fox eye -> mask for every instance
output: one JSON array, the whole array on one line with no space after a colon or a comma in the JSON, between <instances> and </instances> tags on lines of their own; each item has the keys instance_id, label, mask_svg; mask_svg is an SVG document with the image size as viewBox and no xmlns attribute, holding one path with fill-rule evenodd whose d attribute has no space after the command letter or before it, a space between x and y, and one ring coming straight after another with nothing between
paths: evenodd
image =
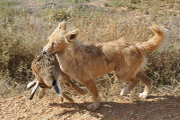
<instances>
[{"instance_id":1,"label":"fox eye","mask_svg":"<svg viewBox=\"0 0 180 120\"><path fill-rule=\"evenodd\" d=\"M52 43L52 47L54 44L56 43Z\"/></svg>"}]
</instances>

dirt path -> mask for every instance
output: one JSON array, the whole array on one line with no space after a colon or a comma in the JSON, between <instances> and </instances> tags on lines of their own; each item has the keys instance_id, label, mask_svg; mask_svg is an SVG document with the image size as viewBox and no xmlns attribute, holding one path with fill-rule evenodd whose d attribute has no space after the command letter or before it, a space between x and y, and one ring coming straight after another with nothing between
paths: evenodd
<instances>
[{"instance_id":1,"label":"dirt path","mask_svg":"<svg viewBox=\"0 0 180 120\"><path fill-rule=\"evenodd\" d=\"M36 96L31 102L27 96L18 96L10 98L4 99L6 98L0 99L0 120L19 119L33 119L31 120L40 119L59 119L64 120L68 119L85 120L83 119L90 120L126 120L133 119L140 120L153 119L176 120L180 119L180 97L164 95L160 96L154 95L150 96L148 99L144 100L139 99L135 100L132 100L128 97L118 97L114 96L112 101L102 102L100 108L94 112L88 111L87 112L86 105L90 104L87 102L82 102L85 100L90 101L85 98L81 97L75 97L75 103L70 103L66 102L61 104L59 97L55 95L47 96L40 100Z\"/></svg>"}]
</instances>

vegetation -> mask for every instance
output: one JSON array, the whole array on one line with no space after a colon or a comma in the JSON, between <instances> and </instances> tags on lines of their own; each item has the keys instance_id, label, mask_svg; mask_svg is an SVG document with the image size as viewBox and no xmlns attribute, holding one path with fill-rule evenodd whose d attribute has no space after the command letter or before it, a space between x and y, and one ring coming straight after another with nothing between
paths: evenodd
<instances>
[{"instance_id":1,"label":"vegetation","mask_svg":"<svg viewBox=\"0 0 180 120\"><path fill-rule=\"evenodd\" d=\"M148 28L153 21L164 25L171 29L172 32L169 41L164 49L164 52L155 52L147 54L148 62L147 66L145 70L148 76L154 80L154 87L162 88L162 86L166 85L174 87L178 86L180 81L180 56L179 52L180 40L179 27L179 19L180 2L173 0L166 0L162 1L158 0L151 1L151 0L141 2L140 0L113 0L103 3L105 7L101 7L97 6L92 7L88 0L70 0L62 3L65 7L60 6L59 4L41 0L39 3L43 4L43 8L32 12L30 8L24 4L19 2L2 0L0 3L0 12L1 10L0 19L0 64L1 76L0 80L3 84L7 83L6 80L10 81L9 85L11 86L16 85L11 83L23 84L28 82L32 75L30 65L35 56L40 53L45 43L47 43L48 37L61 20L67 20L68 26L71 26L67 29L71 30L78 27L80 31L79 39L85 43L100 42L105 42L119 39L120 37L124 37L128 40L134 42L140 42L147 41L153 34ZM99 89L105 92L115 87L117 88L120 83L116 81L113 72L103 77L100 77L97 81L99 84ZM109 10L105 8L110 6Z\"/></svg>"}]
</instances>

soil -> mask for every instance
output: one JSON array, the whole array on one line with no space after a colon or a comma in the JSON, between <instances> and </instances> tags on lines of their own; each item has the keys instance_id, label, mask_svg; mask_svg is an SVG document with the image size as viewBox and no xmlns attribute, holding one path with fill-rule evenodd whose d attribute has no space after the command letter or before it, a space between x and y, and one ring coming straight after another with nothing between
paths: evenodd
<instances>
[{"instance_id":1,"label":"soil","mask_svg":"<svg viewBox=\"0 0 180 120\"><path fill-rule=\"evenodd\" d=\"M148 119L155 120L162 120L160 119L169 120L180 120L180 96L162 95L152 95L147 99L133 99L130 97L123 97L125 96L119 97L114 96L110 101L103 101L100 106L100 108L93 112L86 109L86 106L90 103L85 101L90 101L90 97L78 96L74 97L75 103L71 103L67 102L61 103L59 97L56 95L45 96L43 99L39 99L35 96L33 100L29 100L29 96L25 95L18 96L9 98L4 98L0 99L0 119L3 120L18 119L16 120L25 119L33 119L31 120L40 119L44 119L53 120L57 119L64 120L70 119L71 120L75 119L78 120L85 120L83 119L90 120L128 120L132 119L137 120L144 120Z\"/></svg>"}]
</instances>

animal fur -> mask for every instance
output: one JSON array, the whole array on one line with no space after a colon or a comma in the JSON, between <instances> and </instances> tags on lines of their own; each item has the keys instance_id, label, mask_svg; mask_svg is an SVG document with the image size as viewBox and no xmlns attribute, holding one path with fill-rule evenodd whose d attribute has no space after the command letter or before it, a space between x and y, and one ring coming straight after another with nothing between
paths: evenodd
<instances>
[{"instance_id":1,"label":"animal fur","mask_svg":"<svg viewBox=\"0 0 180 120\"><path fill-rule=\"evenodd\" d=\"M145 85L144 93L140 93L139 97L146 98L149 93L149 88L152 83L152 80L146 76L142 70L145 65L147 61L144 53L148 52L152 52L157 50L164 45L164 43L168 37L168 30L162 26L156 25L152 25L152 30L155 34L151 39L146 42L133 44L126 41L127 40L121 39L105 43L93 45L85 45L76 39L78 35L79 30L77 29L67 33L66 26L66 22L61 22L57 28L52 34L49 38L49 41L46 46L43 47L42 53L46 54L51 54L55 53L59 63L59 65L62 71L71 78L72 78L84 84L91 94L93 98L93 103L87 106L89 110L95 110L99 107L100 103L100 98L96 86L95 82L95 78L106 74L114 70L118 79L123 82L128 82L131 84L122 90L121 95L127 95L134 87L138 85L141 80Z\"/></svg>"},{"instance_id":2,"label":"animal fur","mask_svg":"<svg viewBox=\"0 0 180 120\"><path fill-rule=\"evenodd\" d=\"M41 54L33 60L31 67L35 76L35 80L29 83L26 87L26 89L30 89L31 88L35 85L35 86L32 91L30 98L31 100L33 97L35 92L39 85L41 88L39 95L39 98L42 98L45 94L46 89L49 88L49 89L53 87L52 86L54 87L56 92L61 96L65 98L71 102L73 102L73 100L66 95L66 94L62 92L61 87L59 83L59 80L62 84L63 83L69 87L71 86L78 92L83 95L87 94L86 93L70 80L70 79L66 74L62 72L60 68L57 60L54 54L50 56Z\"/></svg>"}]
</instances>

